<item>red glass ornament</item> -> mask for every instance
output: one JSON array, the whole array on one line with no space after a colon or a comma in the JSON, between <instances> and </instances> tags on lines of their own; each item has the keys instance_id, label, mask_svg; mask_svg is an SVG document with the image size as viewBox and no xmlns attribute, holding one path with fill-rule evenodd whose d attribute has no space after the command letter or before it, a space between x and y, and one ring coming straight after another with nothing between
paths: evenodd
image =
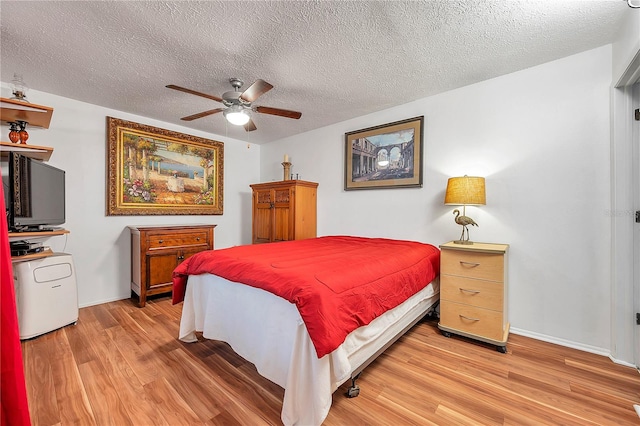
<instances>
[{"instance_id":1,"label":"red glass ornament","mask_svg":"<svg viewBox=\"0 0 640 426\"><path fill-rule=\"evenodd\" d=\"M26 144L27 139L28 141L29 136L28 132L25 130L20 130L19 133L20 144Z\"/></svg>"},{"instance_id":2,"label":"red glass ornament","mask_svg":"<svg viewBox=\"0 0 640 426\"><path fill-rule=\"evenodd\" d=\"M24 129L26 129L27 122L21 121L17 121L17 125L18 124L20 128L19 135L19 139L21 144L26 144L27 139L28 141L29 136L28 132Z\"/></svg>"},{"instance_id":3,"label":"red glass ornament","mask_svg":"<svg viewBox=\"0 0 640 426\"><path fill-rule=\"evenodd\" d=\"M19 129L17 123L11 122L13 123L10 123L11 128L10 126L9 138L12 143L18 143L20 139L19 133Z\"/></svg>"}]
</instances>

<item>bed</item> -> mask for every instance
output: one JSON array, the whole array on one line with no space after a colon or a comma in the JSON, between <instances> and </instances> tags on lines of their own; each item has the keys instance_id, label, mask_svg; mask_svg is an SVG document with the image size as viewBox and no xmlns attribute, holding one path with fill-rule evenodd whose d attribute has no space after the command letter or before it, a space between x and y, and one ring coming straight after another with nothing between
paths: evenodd
<instances>
[{"instance_id":1,"label":"bed","mask_svg":"<svg viewBox=\"0 0 640 426\"><path fill-rule=\"evenodd\" d=\"M330 236L304 240L244 246L198 253L187 259L174 272L173 303L184 301L180 326L179 339L185 342L197 342L195 332L201 332L205 338L227 342L241 356L254 364L261 375L285 389L281 418L284 425L320 425L326 417L331 406L333 392L348 380L353 380L349 394L356 397L358 390L355 380L365 367L423 317L436 305L439 295L439 250L432 245L411 241L343 236Z\"/></svg>"}]
</instances>

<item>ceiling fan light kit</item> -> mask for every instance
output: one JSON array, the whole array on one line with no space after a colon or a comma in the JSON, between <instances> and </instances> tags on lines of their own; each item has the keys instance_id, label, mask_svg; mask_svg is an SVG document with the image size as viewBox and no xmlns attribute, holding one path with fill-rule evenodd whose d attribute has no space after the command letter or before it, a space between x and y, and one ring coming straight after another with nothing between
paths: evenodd
<instances>
[{"instance_id":1,"label":"ceiling fan light kit","mask_svg":"<svg viewBox=\"0 0 640 426\"><path fill-rule=\"evenodd\" d=\"M250 117L248 113L242 106L238 105L234 105L223 111L224 116L228 122L234 125L241 126L247 124L250 119Z\"/></svg>"},{"instance_id":2,"label":"ceiling fan light kit","mask_svg":"<svg viewBox=\"0 0 640 426\"><path fill-rule=\"evenodd\" d=\"M271 84L263 80L258 79L245 90L239 91L245 82L237 78L230 78L229 81L234 90L223 93L221 98L171 84L166 86L167 88L202 97L222 103L226 108L218 108L202 112L181 118L180 120L189 121L222 112L226 120L233 125L243 126L247 132L256 130L256 126L251 117L251 111L258 113L280 116L286 118L299 119L302 115L300 112L282 109L263 106L252 106L252 103L259 97L273 88Z\"/></svg>"}]
</instances>

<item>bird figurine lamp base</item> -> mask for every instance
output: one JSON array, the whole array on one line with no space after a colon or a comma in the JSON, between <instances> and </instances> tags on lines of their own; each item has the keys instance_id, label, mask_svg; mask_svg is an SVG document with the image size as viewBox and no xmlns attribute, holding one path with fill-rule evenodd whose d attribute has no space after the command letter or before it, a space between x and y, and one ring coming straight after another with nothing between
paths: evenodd
<instances>
[{"instance_id":1,"label":"bird figurine lamp base","mask_svg":"<svg viewBox=\"0 0 640 426\"><path fill-rule=\"evenodd\" d=\"M455 220L456 223L462 226L462 233L459 240L452 241L457 244L471 245L474 243L469 240L469 235L468 226L479 226L474 220L469 217L465 215L466 211L466 206L463 206L463 214L464 215L460 216L460 212L457 208L453 212L454 215L456 215ZM466 232L466 238L464 237Z\"/></svg>"},{"instance_id":2,"label":"bird figurine lamp base","mask_svg":"<svg viewBox=\"0 0 640 426\"><path fill-rule=\"evenodd\" d=\"M453 243L458 244L468 245L472 245L474 244L473 241L465 240L454 240Z\"/></svg>"}]
</instances>

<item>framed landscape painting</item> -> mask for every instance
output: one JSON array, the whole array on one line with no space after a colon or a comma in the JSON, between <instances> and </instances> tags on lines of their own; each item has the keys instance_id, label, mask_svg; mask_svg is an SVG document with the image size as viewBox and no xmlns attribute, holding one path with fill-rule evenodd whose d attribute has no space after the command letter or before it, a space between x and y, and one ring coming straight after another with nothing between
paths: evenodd
<instances>
[{"instance_id":1,"label":"framed landscape painting","mask_svg":"<svg viewBox=\"0 0 640 426\"><path fill-rule=\"evenodd\" d=\"M422 166L423 128L424 116L413 118L351 132L345 134L345 190L411 187L422 187Z\"/></svg>"},{"instance_id":2,"label":"framed landscape painting","mask_svg":"<svg viewBox=\"0 0 640 426\"><path fill-rule=\"evenodd\" d=\"M219 142L115 118L107 117L107 137L108 141L107 166L107 215L218 215L223 213L223 164L224 144Z\"/></svg>"}]
</instances>

